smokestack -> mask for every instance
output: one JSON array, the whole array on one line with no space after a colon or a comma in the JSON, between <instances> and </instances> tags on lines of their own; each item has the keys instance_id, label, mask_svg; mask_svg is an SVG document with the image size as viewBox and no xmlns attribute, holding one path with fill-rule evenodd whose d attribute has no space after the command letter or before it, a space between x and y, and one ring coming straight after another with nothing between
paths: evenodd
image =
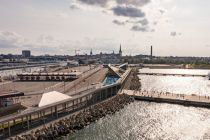
<instances>
[{"instance_id":1,"label":"smokestack","mask_svg":"<svg viewBox=\"0 0 210 140\"><path fill-rule=\"evenodd\" d=\"M153 55L153 47L151 45L151 51L150 58L152 61Z\"/></svg>"}]
</instances>

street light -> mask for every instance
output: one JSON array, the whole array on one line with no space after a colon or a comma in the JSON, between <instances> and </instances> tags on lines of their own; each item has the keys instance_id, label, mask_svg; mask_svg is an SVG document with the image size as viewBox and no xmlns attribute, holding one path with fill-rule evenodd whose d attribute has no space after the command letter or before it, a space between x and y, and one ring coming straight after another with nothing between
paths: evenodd
<instances>
[{"instance_id":1,"label":"street light","mask_svg":"<svg viewBox=\"0 0 210 140\"><path fill-rule=\"evenodd\" d=\"M63 80L64 84L64 89L63 93L65 93L65 79Z\"/></svg>"}]
</instances>

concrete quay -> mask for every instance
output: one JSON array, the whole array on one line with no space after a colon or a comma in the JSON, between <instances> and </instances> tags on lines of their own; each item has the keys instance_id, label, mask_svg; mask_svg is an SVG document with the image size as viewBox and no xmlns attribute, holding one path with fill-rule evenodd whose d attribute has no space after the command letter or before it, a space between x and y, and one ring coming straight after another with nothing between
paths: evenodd
<instances>
[{"instance_id":1,"label":"concrete quay","mask_svg":"<svg viewBox=\"0 0 210 140\"><path fill-rule=\"evenodd\" d=\"M149 72L147 73L143 72L145 73L140 72L137 74L142 75L149 75L162 76L176 76L189 77L207 77L207 75L201 74L177 74L163 73L153 73Z\"/></svg>"},{"instance_id":2,"label":"concrete quay","mask_svg":"<svg viewBox=\"0 0 210 140\"><path fill-rule=\"evenodd\" d=\"M132 97L137 100L147 101L151 102L166 103L177 104L186 106L190 106L201 107L210 108L210 96L201 96L193 94L192 95L176 94L171 93L167 92L142 91L126 90L122 90L121 94L122 93L124 93Z\"/></svg>"}]
</instances>

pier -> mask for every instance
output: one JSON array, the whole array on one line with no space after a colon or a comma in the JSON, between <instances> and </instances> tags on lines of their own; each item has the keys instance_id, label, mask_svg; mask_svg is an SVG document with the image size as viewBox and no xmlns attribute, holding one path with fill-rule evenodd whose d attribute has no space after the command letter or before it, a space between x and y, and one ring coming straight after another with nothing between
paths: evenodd
<instances>
[{"instance_id":1,"label":"pier","mask_svg":"<svg viewBox=\"0 0 210 140\"><path fill-rule=\"evenodd\" d=\"M208 96L201 96L193 94L191 95L179 94L175 94L168 92L164 92L146 91L142 91L126 90L122 90L121 94L122 93L124 93L128 95L133 97L133 98L137 100L153 102L164 103L178 104L181 105L188 106L203 107L210 108L210 97Z\"/></svg>"},{"instance_id":2,"label":"pier","mask_svg":"<svg viewBox=\"0 0 210 140\"><path fill-rule=\"evenodd\" d=\"M137 74L142 75L148 75L161 76L176 76L189 77L207 77L207 75L201 74L178 74L164 73L157 73L149 72L145 73L144 71L144 73L140 72Z\"/></svg>"}]
</instances>

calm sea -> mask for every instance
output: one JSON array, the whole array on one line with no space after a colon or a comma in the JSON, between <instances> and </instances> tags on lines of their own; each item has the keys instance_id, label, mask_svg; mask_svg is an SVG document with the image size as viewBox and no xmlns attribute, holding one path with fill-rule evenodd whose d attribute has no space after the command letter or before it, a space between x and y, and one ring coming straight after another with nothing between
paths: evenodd
<instances>
[{"instance_id":1,"label":"calm sea","mask_svg":"<svg viewBox=\"0 0 210 140\"><path fill-rule=\"evenodd\" d=\"M175 105L162 103L152 103L140 101L135 101L135 102L127 106L122 110L111 116L107 116L79 131L70 137L66 137L65 139L70 140L210 140L210 109L191 107L187 107L179 105ZM142 90L157 91L166 91L176 93L189 94L210 95L210 79L203 77L187 77L165 76L151 76L139 75L142 83ZM206 70L163 70L157 70L143 69L142 71L147 72L149 71L171 73L179 73L186 74L190 73L197 74L206 74L210 71Z\"/></svg>"}]
</instances>

